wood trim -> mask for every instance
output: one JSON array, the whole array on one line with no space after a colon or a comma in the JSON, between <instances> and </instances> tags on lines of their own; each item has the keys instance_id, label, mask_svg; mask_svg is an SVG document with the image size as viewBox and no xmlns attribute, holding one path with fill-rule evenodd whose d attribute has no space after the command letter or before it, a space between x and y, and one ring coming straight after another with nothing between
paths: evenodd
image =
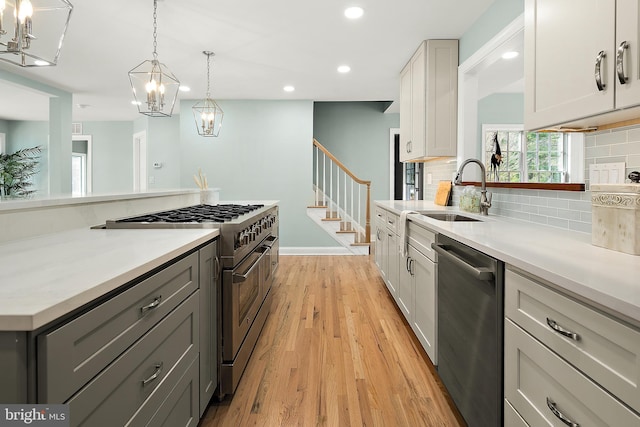
<instances>
[{"instance_id":1,"label":"wood trim","mask_svg":"<svg viewBox=\"0 0 640 427\"><path fill-rule=\"evenodd\" d=\"M372 181L362 180L357 177L343 164L332 154L314 138L313 141L313 145L319 149L337 165L348 175L356 182L363 185L370 185Z\"/></svg>"},{"instance_id":2,"label":"wood trim","mask_svg":"<svg viewBox=\"0 0 640 427\"><path fill-rule=\"evenodd\" d=\"M371 241L371 220L370 222L371 214L371 180L362 180L357 177L343 164L331 153L314 138L313 141L313 145L323 152L323 153L358 184L367 186L366 208L365 229L365 242L370 243Z\"/></svg>"},{"instance_id":3,"label":"wood trim","mask_svg":"<svg viewBox=\"0 0 640 427\"><path fill-rule=\"evenodd\" d=\"M585 183L537 183L499 182L487 182L485 187L500 188L523 189L552 190L567 191L585 191ZM461 185L471 185L480 187L482 183L474 181L463 181Z\"/></svg>"}]
</instances>

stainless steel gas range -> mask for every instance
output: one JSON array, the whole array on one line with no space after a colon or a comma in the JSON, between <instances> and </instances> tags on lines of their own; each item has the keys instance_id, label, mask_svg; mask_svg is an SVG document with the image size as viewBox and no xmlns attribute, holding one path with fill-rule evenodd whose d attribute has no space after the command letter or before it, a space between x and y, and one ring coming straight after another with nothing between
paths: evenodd
<instances>
[{"instance_id":1,"label":"stainless steel gas range","mask_svg":"<svg viewBox=\"0 0 640 427\"><path fill-rule=\"evenodd\" d=\"M277 205L247 204L220 204L216 205L198 205L107 221L105 225L108 229L154 228L216 228L220 230L220 252L222 285L218 294L219 332L220 385L217 397L234 393L250 357L270 310L273 275L278 265L278 233L279 225Z\"/></svg>"}]
</instances>

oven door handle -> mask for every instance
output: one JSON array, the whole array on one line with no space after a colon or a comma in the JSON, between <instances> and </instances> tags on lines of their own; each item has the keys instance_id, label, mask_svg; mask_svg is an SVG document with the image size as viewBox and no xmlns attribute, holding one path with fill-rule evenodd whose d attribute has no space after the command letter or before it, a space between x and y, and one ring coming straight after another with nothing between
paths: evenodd
<instances>
[{"instance_id":1,"label":"oven door handle","mask_svg":"<svg viewBox=\"0 0 640 427\"><path fill-rule=\"evenodd\" d=\"M242 274L237 273L233 272L233 283L243 282L247 280L247 278L251 275L253 271L260 263L265 253L266 252L260 252L260 255L246 271Z\"/></svg>"},{"instance_id":2,"label":"oven door handle","mask_svg":"<svg viewBox=\"0 0 640 427\"><path fill-rule=\"evenodd\" d=\"M278 241L278 237L272 235L268 237L265 240L264 246L269 247L267 248L272 248L274 244Z\"/></svg>"}]
</instances>

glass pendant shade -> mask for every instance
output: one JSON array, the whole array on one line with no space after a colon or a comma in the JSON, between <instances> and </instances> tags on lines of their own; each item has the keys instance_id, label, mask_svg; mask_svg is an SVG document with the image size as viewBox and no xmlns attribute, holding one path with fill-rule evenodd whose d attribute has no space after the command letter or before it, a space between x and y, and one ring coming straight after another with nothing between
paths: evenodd
<instances>
[{"instance_id":1,"label":"glass pendant shade","mask_svg":"<svg viewBox=\"0 0 640 427\"><path fill-rule=\"evenodd\" d=\"M178 94L180 83L170 70L156 59L144 61L129 72L129 77L135 100L139 112L146 115L154 117L171 117L176 99Z\"/></svg>"},{"instance_id":2,"label":"glass pendant shade","mask_svg":"<svg viewBox=\"0 0 640 427\"><path fill-rule=\"evenodd\" d=\"M66 0L0 0L0 61L8 62L23 67L53 66L57 64L73 8L72 4Z\"/></svg>"},{"instance_id":3,"label":"glass pendant shade","mask_svg":"<svg viewBox=\"0 0 640 427\"><path fill-rule=\"evenodd\" d=\"M209 51L202 51L207 57L207 91L205 99L202 100L196 103L192 108L198 134L205 137L218 137L221 129L224 113L221 107L210 96L210 57L214 55L214 53Z\"/></svg>"},{"instance_id":4,"label":"glass pendant shade","mask_svg":"<svg viewBox=\"0 0 640 427\"><path fill-rule=\"evenodd\" d=\"M171 117L179 90L180 83L173 73L169 70L167 66L158 60L157 47L157 0L154 0L153 27L153 59L144 61L129 72L129 77L134 97L134 104L138 106L138 111L142 114L154 117Z\"/></svg>"}]
</instances>

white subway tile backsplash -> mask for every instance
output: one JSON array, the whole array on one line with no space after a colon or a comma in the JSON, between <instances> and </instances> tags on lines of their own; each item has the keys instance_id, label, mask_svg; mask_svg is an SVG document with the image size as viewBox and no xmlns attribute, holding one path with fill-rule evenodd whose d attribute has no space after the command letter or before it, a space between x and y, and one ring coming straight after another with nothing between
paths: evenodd
<instances>
[{"instance_id":1,"label":"white subway tile backsplash","mask_svg":"<svg viewBox=\"0 0 640 427\"><path fill-rule=\"evenodd\" d=\"M569 201L569 209L572 210L588 212L592 211L591 210L591 202L589 201L575 201L571 200L573 201Z\"/></svg>"},{"instance_id":2,"label":"white subway tile backsplash","mask_svg":"<svg viewBox=\"0 0 640 427\"><path fill-rule=\"evenodd\" d=\"M581 213L580 211L565 209L558 209L558 217L562 219L572 220L576 221L580 221L581 219Z\"/></svg>"},{"instance_id":3,"label":"white subway tile backsplash","mask_svg":"<svg viewBox=\"0 0 640 427\"><path fill-rule=\"evenodd\" d=\"M628 135L628 131L613 131L615 132L608 131L600 134L596 134L596 145L606 145L622 143L627 142Z\"/></svg>"},{"instance_id":4,"label":"white subway tile backsplash","mask_svg":"<svg viewBox=\"0 0 640 427\"><path fill-rule=\"evenodd\" d=\"M624 156L633 154L640 153L640 142L630 142L628 143L611 145L611 150L610 155L624 155Z\"/></svg>"},{"instance_id":5,"label":"white subway tile backsplash","mask_svg":"<svg viewBox=\"0 0 640 427\"><path fill-rule=\"evenodd\" d=\"M569 221L564 219L549 217L548 220L548 225L551 226L560 228L565 229L567 229L569 225Z\"/></svg>"},{"instance_id":6,"label":"white subway tile backsplash","mask_svg":"<svg viewBox=\"0 0 640 427\"><path fill-rule=\"evenodd\" d=\"M595 158L608 156L612 153L610 153L611 149L611 145L606 145L602 146L586 147L585 153L585 157L588 159L593 159Z\"/></svg>"},{"instance_id":7,"label":"white subway tile backsplash","mask_svg":"<svg viewBox=\"0 0 640 427\"><path fill-rule=\"evenodd\" d=\"M569 228L570 230L582 232L587 233L591 233L591 223L577 222L573 221L569 221Z\"/></svg>"},{"instance_id":8,"label":"white subway tile backsplash","mask_svg":"<svg viewBox=\"0 0 640 427\"><path fill-rule=\"evenodd\" d=\"M549 199L548 204L549 207L565 209L568 209L568 200L559 198L555 198L557 199Z\"/></svg>"},{"instance_id":9,"label":"white subway tile backsplash","mask_svg":"<svg viewBox=\"0 0 640 427\"><path fill-rule=\"evenodd\" d=\"M590 191L578 192L495 188L490 188L493 197L490 215L502 216L591 234L591 224L592 220ZM626 162L626 175L632 170L640 170L640 125L617 130L586 134L585 140L585 155L586 185L588 190L588 176L589 164L597 164L617 162ZM425 186L425 199L433 201L439 179L450 180L457 169L457 164L445 161L425 162L425 170L432 174L433 184ZM462 187L453 187L453 206L459 206L459 197L463 189Z\"/></svg>"}]
</instances>

